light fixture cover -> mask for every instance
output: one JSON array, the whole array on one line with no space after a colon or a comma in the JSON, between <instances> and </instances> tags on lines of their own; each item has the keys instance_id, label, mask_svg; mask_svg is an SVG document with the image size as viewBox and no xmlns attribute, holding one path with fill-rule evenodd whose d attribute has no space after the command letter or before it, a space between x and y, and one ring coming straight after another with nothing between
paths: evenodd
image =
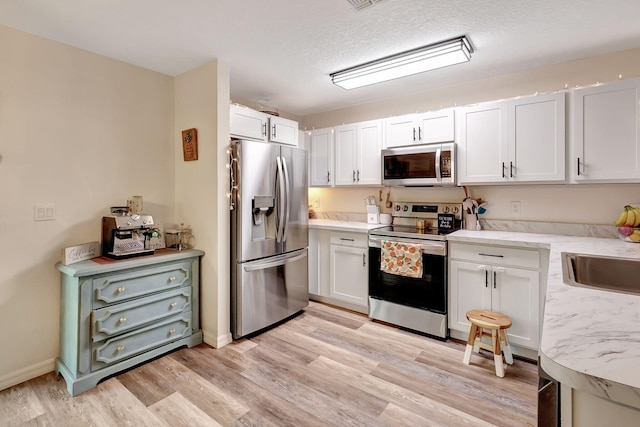
<instances>
[{"instance_id":1,"label":"light fixture cover","mask_svg":"<svg viewBox=\"0 0 640 427\"><path fill-rule=\"evenodd\" d=\"M469 61L474 50L465 35L452 39L421 47L376 60L340 71L330 74L333 83L345 89L351 89L398 78Z\"/></svg>"}]
</instances>

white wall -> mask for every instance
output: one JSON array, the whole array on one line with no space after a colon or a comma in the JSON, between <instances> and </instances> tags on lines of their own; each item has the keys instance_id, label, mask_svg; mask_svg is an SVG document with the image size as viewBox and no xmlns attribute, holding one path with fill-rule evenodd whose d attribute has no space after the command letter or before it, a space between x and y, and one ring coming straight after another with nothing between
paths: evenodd
<instances>
[{"instance_id":1,"label":"white wall","mask_svg":"<svg viewBox=\"0 0 640 427\"><path fill-rule=\"evenodd\" d=\"M640 48L554 65L490 78L386 100L317 114L305 117L302 125L308 129L319 128L416 112L422 112L512 97L530 95L563 89L566 85L570 88L617 80L621 74L623 79L640 77ZM640 201L640 184L612 184L558 185L469 186L472 198L482 198L489 202L485 218L494 219L562 222L569 223L609 224L617 218L624 205ZM369 194L378 194L378 189L343 188L339 189L315 189L310 192L309 203L319 198L321 202L316 211L366 212L362 200ZM462 201L465 193L460 189L391 189L392 200L409 201ZM521 215L511 215L509 208L511 201L521 201Z\"/></svg>"},{"instance_id":2,"label":"white wall","mask_svg":"<svg viewBox=\"0 0 640 427\"><path fill-rule=\"evenodd\" d=\"M53 370L59 347L59 274L53 265L60 260L61 248L101 239L101 217L109 212L109 206L122 205L130 195L143 195L145 210L158 221L173 222L174 190L173 81L170 77L0 26L0 269L0 340L3 349L0 353L0 389ZM57 220L34 223L33 206L40 203L54 203L57 209Z\"/></svg>"},{"instance_id":3,"label":"white wall","mask_svg":"<svg viewBox=\"0 0 640 427\"><path fill-rule=\"evenodd\" d=\"M228 188L227 166L228 161L227 150L229 143L229 66L217 60L215 60L176 77L175 82L176 102L175 107L176 205L176 219L192 227L192 231L195 236L196 247L206 252L201 263L201 319L205 342L215 347L219 347L231 341L230 329L229 240L229 215L227 194ZM196 127L198 138L198 161L183 161L181 131Z\"/></svg>"}]
</instances>

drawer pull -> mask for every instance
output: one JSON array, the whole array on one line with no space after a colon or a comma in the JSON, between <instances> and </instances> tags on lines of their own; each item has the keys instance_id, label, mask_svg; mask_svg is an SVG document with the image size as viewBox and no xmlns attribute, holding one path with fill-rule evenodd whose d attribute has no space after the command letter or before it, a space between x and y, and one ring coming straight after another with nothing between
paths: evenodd
<instances>
[{"instance_id":1,"label":"drawer pull","mask_svg":"<svg viewBox=\"0 0 640 427\"><path fill-rule=\"evenodd\" d=\"M122 345L121 345L117 347L117 352L121 352L126 348Z\"/></svg>"},{"instance_id":2,"label":"drawer pull","mask_svg":"<svg viewBox=\"0 0 640 427\"><path fill-rule=\"evenodd\" d=\"M169 279L170 282L172 282L177 278L174 276L170 276Z\"/></svg>"},{"instance_id":3,"label":"drawer pull","mask_svg":"<svg viewBox=\"0 0 640 427\"><path fill-rule=\"evenodd\" d=\"M169 330L169 334L171 335L171 334L175 333L176 329L175 331L175 328L173 328Z\"/></svg>"},{"instance_id":4,"label":"drawer pull","mask_svg":"<svg viewBox=\"0 0 640 427\"><path fill-rule=\"evenodd\" d=\"M172 308L176 307L177 303L178 302L172 302L170 305L171 309Z\"/></svg>"},{"instance_id":5,"label":"drawer pull","mask_svg":"<svg viewBox=\"0 0 640 427\"><path fill-rule=\"evenodd\" d=\"M354 239L348 238L344 238L340 237L339 240L343 241L347 241L354 242Z\"/></svg>"},{"instance_id":6,"label":"drawer pull","mask_svg":"<svg viewBox=\"0 0 640 427\"><path fill-rule=\"evenodd\" d=\"M477 254L481 256L486 256L502 258L505 256L501 255L489 254L482 253Z\"/></svg>"},{"instance_id":7,"label":"drawer pull","mask_svg":"<svg viewBox=\"0 0 640 427\"><path fill-rule=\"evenodd\" d=\"M124 316L123 316L119 319L120 323L122 323L126 322L127 318Z\"/></svg>"},{"instance_id":8,"label":"drawer pull","mask_svg":"<svg viewBox=\"0 0 640 427\"><path fill-rule=\"evenodd\" d=\"M122 293L124 292L126 288L123 286L119 286L121 287L118 287L117 291L118 293Z\"/></svg>"}]
</instances>

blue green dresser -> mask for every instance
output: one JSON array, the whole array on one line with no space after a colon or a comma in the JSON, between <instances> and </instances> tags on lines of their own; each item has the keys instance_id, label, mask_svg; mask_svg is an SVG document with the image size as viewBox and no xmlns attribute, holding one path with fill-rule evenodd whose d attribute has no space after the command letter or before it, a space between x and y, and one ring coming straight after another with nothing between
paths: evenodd
<instances>
[{"instance_id":1,"label":"blue green dresser","mask_svg":"<svg viewBox=\"0 0 640 427\"><path fill-rule=\"evenodd\" d=\"M100 380L137 365L179 347L196 345L202 342L199 307L199 282L200 259L205 253L196 249L179 251L163 249L152 255L123 260L97 258L68 265L56 264L56 268L61 272L60 357L56 359L56 371L66 379L68 392L74 396L96 386Z\"/></svg>"}]
</instances>

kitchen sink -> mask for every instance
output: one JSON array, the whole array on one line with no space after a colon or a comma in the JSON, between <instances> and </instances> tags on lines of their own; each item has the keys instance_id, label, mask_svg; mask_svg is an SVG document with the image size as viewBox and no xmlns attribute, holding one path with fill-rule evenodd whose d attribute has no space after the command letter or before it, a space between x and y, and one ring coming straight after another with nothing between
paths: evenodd
<instances>
[{"instance_id":1,"label":"kitchen sink","mask_svg":"<svg viewBox=\"0 0 640 427\"><path fill-rule=\"evenodd\" d=\"M563 278L565 282L571 285L589 287L604 290L626 293L636 294L640 295L640 259L630 259L615 257L597 256L574 253L563 253L561 254L563 270Z\"/></svg>"}]
</instances>

